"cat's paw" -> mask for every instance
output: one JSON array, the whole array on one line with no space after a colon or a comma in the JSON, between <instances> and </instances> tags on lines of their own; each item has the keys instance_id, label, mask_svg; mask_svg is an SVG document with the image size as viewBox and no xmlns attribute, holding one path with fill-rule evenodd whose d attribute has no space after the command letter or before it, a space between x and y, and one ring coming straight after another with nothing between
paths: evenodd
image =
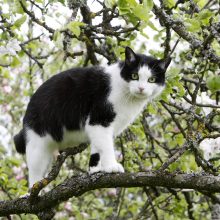
<instances>
[{"instance_id":1,"label":"cat's paw","mask_svg":"<svg viewBox=\"0 0 220 220\"><path fill-rule=\"evenodd\" d=\"M102 166L101 171L109 173L124 173L124 169L122 165L121 164L116 162L117 163L114 163L110 165L106 166Z\"/></svg>"},{"instance_id":2,"label":"cat's paw","mask_svg":"<svg viewBox=\"0 0 220 220\"><path fill-rule=\"evenodd\" d=\"M89 174L91 174L96 173L101 171L101 163L99 160L99 164L98 162L97 166L90 166L89 169Z\"/></svg>"},{"instance_id":3,"label":"cat's paw","mask_svg":"<svg viewBox=\"0 0 220 220\"><path fill-rule=\"evenodd\" d=\"M101 171L101 167L99 166L92 166L94 167L89 167L89 174L91 174L96 173Z\"/></svg>"}]
</instances>

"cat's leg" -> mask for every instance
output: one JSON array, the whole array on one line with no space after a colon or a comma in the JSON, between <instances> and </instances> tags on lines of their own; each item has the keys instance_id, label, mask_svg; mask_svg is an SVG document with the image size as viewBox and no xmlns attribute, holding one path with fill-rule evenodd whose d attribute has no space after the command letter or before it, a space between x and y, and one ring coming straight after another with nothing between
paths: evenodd
<instances>
[{"instance_id":1,"label":"cat's leg","mask_svg":"<svg viewBox=\"0 0 220 220\"><path fill-rule=\"evenodd\" d=\"M26 148L26 157L28 169L29 188L31 188L32 187L34 183L43 179L49 168L53 159L53 153L54 149L49 146L48 136L40 137L38 134L31 130L27 130L27 140L28 140Z\"/></svg>"},{"instance_id":2,"label":"cat's leg","mask_svg":"<svg viewBox=\"0 0 220 220\"><path fill-rule=\"evenodd\" d=\"M90 168L90 173L101 171L108 172L108 173L115 172L124 172L124 170L121 164L116 161L113 143L113 131L112 127L104 127L100 125L86 125L86 131L90 140L91 146L91 153L92 151L91 159L95 161Z\"/></svg>"},{"instance_id":3,"label":"cat's leg","mask_svg":"<svg viewBox=\"0 0 220 220\"><path fill-rule=\"evenodd\" d=\"M99 172L101 169L101 164L100 155L97 150L94 146L95 145L91 145L91 154L89 164L89 172L92 173Z\"/></svg>"}]
</instances>

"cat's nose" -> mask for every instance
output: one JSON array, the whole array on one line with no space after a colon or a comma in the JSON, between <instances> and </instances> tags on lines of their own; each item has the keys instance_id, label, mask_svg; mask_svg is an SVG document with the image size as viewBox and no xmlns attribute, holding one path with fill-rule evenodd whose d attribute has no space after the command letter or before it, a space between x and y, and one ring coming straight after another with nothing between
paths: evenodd
<instances>
[{"instance_id":1,"label":"cat's nose","mask_svg":"<svg viewBox=\"0 0 220 220\"><path fill-rule=\"evenodd\" d=\"M144 88L143 87L139 87L139 91L142 92L144 91Z\"/></svg>"}]
</instances>

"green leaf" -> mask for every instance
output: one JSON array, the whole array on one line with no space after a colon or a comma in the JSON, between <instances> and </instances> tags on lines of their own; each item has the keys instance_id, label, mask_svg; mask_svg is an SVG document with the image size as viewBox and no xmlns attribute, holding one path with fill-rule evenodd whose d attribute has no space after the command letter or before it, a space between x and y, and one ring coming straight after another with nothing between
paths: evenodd
<instances>
[{"instance_id":1,"label":"green leaf","mask_svg":"<svg viewBox=\"0 0 220 220\"><path fill-rule=\"evenodd\" d=\"M197 20L198 20L204 25L208 25L209 23L210 18L215 15L214 14L214 13L207 9L202 10L199 14L198 13Z\"/></svg>"},{"instance_id":2,"label":"green leaf","mask_svg":"<svg viewBox=\"0 0 220 220\"><path fill-rule=\"evenodd\" d=\"M130 7L127 1L123 0L119 0L118 3L118 4L120 15L122 15L126 14L130 12Z\"/></svg>"},{"instance_id":3,"label":"green leaf","mask_svg":"<svg viewBox=\"0 0 220 220\"><path fill-rule=\"evenodd\" d=\"M152 114L156 114L156 112L157 112L155 108L152 104L151 102L150 104L148 104L147 108L149 113Z\"/></svg>"},{"instance_id":4,"label":"green leaf","mask_svg":"<svg viewBox=\"0 0 220 220\"><path fill-rule=\"evenodd\" d=\"M21 163L21 161L20 160L15 158L16 157L12 157L8 158L8 159L12 165L14 165L18 167Z\"/></svg>"},{"instance_id":5,"label":"green leaf","mask_svg":"<svg viewBox=\"0 0 220 220\"><path fill-rule=\"evenodd\" d=\"M148 9L143 7L143 5L137 5L133 10L133 12L135 15L136 16L140 19L146 21L150 20L149 19L149 13Z\"/></svg>"},{"instance_id":6,"label":"green leaf","mask_svg":"<svg viewBox=\"0 0 220 220\"><path fill-rule=\"evenodd\" d=\"M176 144L181 145L184 143L184 139L182 134L177 134L174 139L176 143Z\"/></svg>"},{"instance_id":7,"label":"green leaf","mask_svg":"<svg viewBox=\"0 0 220 220\"><path fill-rule=\"evenodd\" d=\"M200 6L198 7L203 8L206 4L208 1L209 0L193 0Z\"/></svg>"},{"instance_id":8,"label":"green leaf","mask_svg":"<svg viewBox=\"0 0 220 220\"><path fill-rule=\"evenodd\" d=\"M61 4L65 4L65 0L59 0L57 1L61 3Z\"/></svg>"},{"instance_id":9,"label":"green leaf","mask_svg":"<svg viewBox=\"0 0 220 220\"><path fill-rule=\"evenodd\" d=\"M61 35L60 31L56 30L53 36L53 40L56 41L58 40Z\"/></svg>"},{"instance_id":10,"label":"green leaf","mask_svg":"<svg viewBox=\"0 0 220 220\"><path fill-rule=\"evenodd\" d=\"M18 29L26 20L27 16L25 15L23 15L23 16L15 21L14 26L16 26Z\"/></svg>"},{"instance_id":11,"label":"green leaf","mask_svg":"<svg viewBox=\"0 0 220 220\"><path fill-rule=\"evenodd\" d=\"M197 32L201 29L201 25L199 20L187 18L185 21L185 24L188 30L188 31L193 32Z\"/></svg>"},{"instance_id":12,"label":"green leaf","mask_svg":"<svg viewBox=\"0 0 220 220\"><path fill-rule=\"evenodd\" d=\"M213 77L209 77L207 80L207 85L209 89L213 92L215 92L219 90L220 90L220 76L211 76Z\"/></svg>"},{"instance_id":13,"label":"green leaf","mask_svg":"<svg viewBox=\"0 0 220 220\"><path fill-rule=\"evenodd\" d=\"M6 184L8 181L8 177L5 173L1 173L0 176L0 183L2 184Z\"/></svg>"},{"instance_id":14,"label":"green leaf","mask_svg":"<svg viewBox=\"0 0 220 220\"><path fill-rule=\"evenodd\" d=\"M166 6L170 8L175 6L176 2L175 0L165 0L164 3Z\"/></svg>"},{"instance_id":15,"label":"green leaf","mask_svg":"<svg viewBox=\"0 0 220 220\"><path fill-rule=\"evenodd\" d=\"M182 97L185 93L185 90L183 85L179 80L178 78L173 84L173 85L177 87L178 91L178 95Z\"/></svg>"},{"instance_id":16,"label":"green leaf","mask_svg":"<svg viewBox=\"0 0 220 220\"><path fill-rule=\"evenodd\" d=\"M127 0L128 4L129 4L130 8L133 8L137 6L137 2L134 0Z\"/></svg>"},{"instance_id":17,"label":"green leaf","mask_svg":"<svg viewBox=\"0 0 220 220\"><path fill-rule=\"evenodd\" d=\"M21 62L20 61L17 57L13 57L13 60L11 64L11 67L18 67L16 66L20 65Z\"/></svg>"},{"instance_id":18,"label":"green leaf","mask_svg":"<svg viewBox=\"0 0 220 220\"><path fill-rule=\"evenodd\" d=\"M143 5L146 9L147 8L148 11L151 11L153 7L153 1L151 0L145 0L143 1Z\"/></svg>"},{"instance_id":19,"label":"green leaf","mask_svg":"<svg viewBox=\"0 0 220 220\"><path fill-rule=\"evenodd\" d=\"M13 1L13 8L12 9L13 13L16 13L23 14L24 12L19 1ZM27 1L23 0L22 1L22 2L27 8Z\"/></svg>"},{"instance_id":20,"label":"green leaf","mask_svg":"<svg viewBox=\"0 0 220 220\"><path fill-rule=\"evenodd\" d=\"M158 30L153 23L153 21L152 23L149 19L148 24L148 26L152 29L156 31L158 31Z\"/></svg>"},{"instance_id":21,"label":"green leaf","mask_svg":"<svg viewBox=\"0 0 220 220\"><path fill-rule=\"evenodd\" d=\"M168 82L167 81L166 86L161 95L160 98L165 101L169 101L168 100L170 93L172 93L172 85Z\"/></svg>"},{"instance_id":22,"label":"green leaf","mask_svg":"<svg viewBox=\"0 0 220 220\"><path fill-rule=\"evenodd\" d=\"M80 26L84 26L85 24L81 22L75 21L70 22L67 26L67 27L71 32L72 30L73 35L74 34L78 37L80 34Z\"/></svg>"},{"instance_id":23,"label":"green leaf","mask_svg":"<svg viewBox=\"0 0 220 220\"><path fill-rule=\"evenodd\" d=\"M0 15L3 16L1 17L8 19L10 19L10 13L5 13Z\"/></svg>"},{"instance_id":24,"label":"green leaf","mask_svg":"<svg viewBox=\"0 0 220 220\"><path fill-rule=\"evenodd\" d=\"M10 77L10 73L8 69L3 69L1 75L2 73L3 78L8 79L12 78Z\"/></svg>"}]
</instances>

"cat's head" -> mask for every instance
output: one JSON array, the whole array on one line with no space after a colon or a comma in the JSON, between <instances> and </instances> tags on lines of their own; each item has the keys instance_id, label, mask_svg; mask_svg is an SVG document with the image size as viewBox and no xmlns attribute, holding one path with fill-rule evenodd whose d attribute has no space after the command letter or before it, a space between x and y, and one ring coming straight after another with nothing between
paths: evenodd
<instances>
[{"instance_id":1,"label":"cat's head","mask_svg":"<svg viewBox=\"0 0 220 220\"><path fill-rule=\"evenodd\" d=\"M142 54L137 54L130 48L126 46L125 53L125 61L123 64L121 71L121 76L127 83L128 88L131 95L140 98L151 98L155 97L161 93L165 85L165 73L172 59L170 58L159 60L150 56L146 56Z\"/></svg>"}]
</instances>

